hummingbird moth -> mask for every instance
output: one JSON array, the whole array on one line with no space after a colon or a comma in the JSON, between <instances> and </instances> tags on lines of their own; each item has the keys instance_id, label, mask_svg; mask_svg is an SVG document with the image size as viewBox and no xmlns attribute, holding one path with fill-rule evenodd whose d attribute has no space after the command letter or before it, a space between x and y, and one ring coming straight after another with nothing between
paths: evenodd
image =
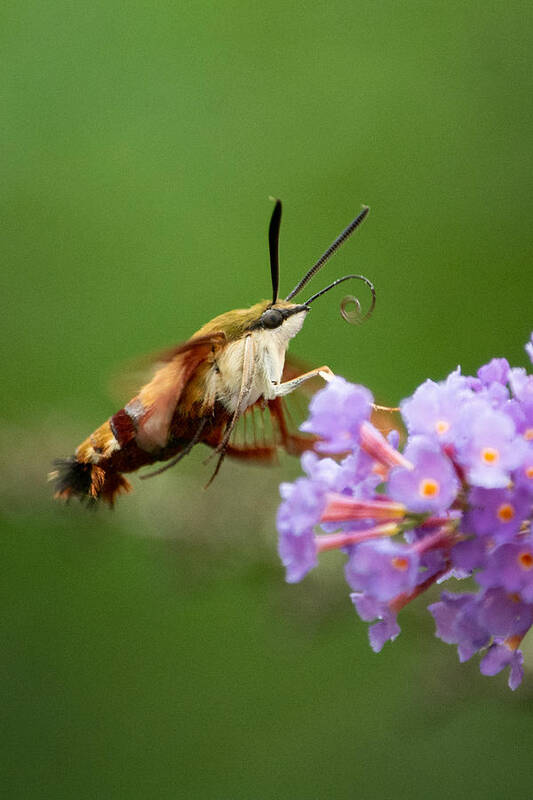
<instances>
[{"instance_id":1,"label":"hummingbird moth","mask_svg":"<svg viewBox=\"0 0 533 800\"><path fill-rule=\"evenodd\" d=\"M273 461L278 446L293 454L298 454L313 445L313 438L289 431L283 398L313 377L331 378L333 374L327 365L303 373L285 359L289 341L298 334L315 300L339 284L350 279L363 280L372 292L370 310L362 317L358 300L346 297L341 305L341 314L349 320L346 303L355 301L359 322L371 315L375 304L375 289L365 276L351 274L339 278L301 303L292 301L364 219L370 210L366 206L307 272L285 299L278 298L279 266L278 246L282 204L278 199L273 210L268 233L272 290L272 299L260 301L249 308L233 310L216 317L201 328L189 339L168 352L151 380L143 386L135 397L106 421L79 445L72 457L57 460L50 476L55 482L57 498L68 499L74 496L91 503L100 499L112 506L117 495L132 489L124 474L158 462L165 462L164 466L144 477L151 477L176 464L201 442L213 449L218 459L209 484L218 472L225 456L261 462ZM257 407L269 411L274 437L271 443L239 444L231 440L236 424Z\"/></svg>"}]
</instances>

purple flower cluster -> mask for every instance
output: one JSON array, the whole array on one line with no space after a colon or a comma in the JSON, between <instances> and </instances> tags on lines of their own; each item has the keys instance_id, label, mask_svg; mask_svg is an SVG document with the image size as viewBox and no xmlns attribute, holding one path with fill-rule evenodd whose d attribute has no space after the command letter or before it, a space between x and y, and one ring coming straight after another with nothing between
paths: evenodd
<instances>
[{"instance_id":1,"label":"purple flower cluster","mask_svg":"<svg viewBox=\"0 0 533 800\"><path fill-rule=\"evenodd\" d=\"M533 623L533 375L522 368L511 368L506 360L498 357L479 369L476 377L462 376L459 368L439 384L428 379L400 407L406 430L405 445L399 450L400 434L392 428L386 439L376 426L384 425L384 411L375 406L369 390L336 377L311 400L309 418L301 428L319 437L316 451L303 454L302 465L306 476L280 486L282 501L278 512L279 550L288 582L297 582L318 564L319 553L339 548L347 555L345 573L354 606L361 619L373 623L368 630L371 647L376 652L401 632L396 617L402 608L436 582L473 576L479 587L477 592L452 593L443 591L439 600L428 607L435 620L437 637L457 646L461 662L481 651L480 672L491 676L509 666L509 686L514 690L523 678L523 659L519 645ZM533 363L533 336L525 348Z\"/></svg>"}]
</instances>

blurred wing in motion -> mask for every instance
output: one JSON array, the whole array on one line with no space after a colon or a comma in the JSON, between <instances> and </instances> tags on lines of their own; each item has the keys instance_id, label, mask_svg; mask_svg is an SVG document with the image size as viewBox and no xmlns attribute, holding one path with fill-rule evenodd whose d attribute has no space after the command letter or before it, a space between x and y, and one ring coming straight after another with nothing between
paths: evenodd
<instances>
[{"instance_id":1,"label":"blurred wing in motion","mask_svg":"<svg viewBox=\"0 0 533 800\"><path fill-rule=\"evenodd\" d=\"M182 344L155 357L157 368L150 381L143 386L129 403L112 417L112 426L116 430L118 440L122 446L130 439L135 438L140 447L147 451L166 446L173 415L188 382L196 369L203 363L209 363L210 356L215 354L226 341L225 333L217 332L207 336L193 338Z\"/></svg>"},{"instance_id":2,"label":"blurred wing in motion","mask_svg":"<svg viewBox=\"0 0 533 800\"><path fill-rule=\"evenodd\" d=\"M284 449L288 454L297 455L313 447L316 437L300 433L299 426L306 418L309 399L315 391L323 385L323 381L319 378L304 383L288 395L267 401L260 399L244 412L235 428L234 433L226 449L227 456L259 463L276 463L279 448ZM283 383L309 371L308 364L287 356L282 376Z\"/></svg>"}]
</instances>

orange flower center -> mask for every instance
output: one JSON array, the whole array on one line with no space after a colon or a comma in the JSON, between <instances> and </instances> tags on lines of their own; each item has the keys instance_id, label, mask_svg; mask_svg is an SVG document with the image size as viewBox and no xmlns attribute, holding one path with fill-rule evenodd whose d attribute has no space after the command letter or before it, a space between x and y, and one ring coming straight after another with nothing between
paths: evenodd
<instances>
[{"instance_id":1,"label":"orange flower center","mask_svg":"<svg viewBox=\"0 0 533 800\"><path fill-rule=\"evenodd\" d=\"M533 428L529 428L525 430L524 434L524 438L528 441L533 441Z\"/></svg>"},{"instance_id":2,"label":"orange flower center","mask_svg":"<svg viewBox=\"0 0 533 800\"><path fill-rule=\"evenodd\" d=\"M481 457L484 462L488 465L492 465L496 463L499 459L500 455L498 450L494 448L490 447L485 447L481 452Z\"/></svg>"},{"instance_id":3,"label":"orange flower center","mask_svg":"<svg viewBox=\"0 0 533 800\"><path fill-rule=\"evenodd\" d=\"M515 515L515 511L513 506L508 503L504 503L498 508L497 512L497 516L500 521L505 523L511 521Z\"/></svg>"},{"instance_id":4,"label":"orange flower center","mask_svg":"<svg viewBox=\"0 0 533 800\"><path fill-rule=\"evenodd\" d=\"M533 465L532 465L525 468L525 474L528 479L533 480Z\"/></svg>"},{"instance_id":5,"label":"orange flower center","mask_svg":"<svg viewBox=\"0 0 533 800\"><path fill-rule=\"evenodd\" d=\"M399 571L403 572L407 570L409 565L408 559L404 557L394 557L391 561L393 567Z\"/></svg>"},{"instance_id":6,"label":"orange flower center","mask_svg":"<svg viewBox=\"0 0 533 800\"><path fill-rule=\"evenodd\" d=\"M419 494L423 497L430 498L434 497L438 495L440 490L440 486L438 482L434 479L430 478L425 478L420 482L419 487Z\"/></svg>"},{"instance_id":7,"label":"orange flower center","mask_svg":"<svg viewBox=\"0 0 533 800\"><path fill-rule=\"evenodd\" d=\"M449 429L450 428L450 424L448 421L444 420L438 420L435 424L435 429L438 435L442 435L446 433Z\"/></svg>"},{"instance_id":8,"label":"orange flower center","mask_svg":"<svg viewBox=\"0 0 533 800\"><path fill-rule=\"evenodd\" d=\"M520 567L524 570L528 571L533 568L533 556L530 551L525 551L520 553L517 560Z\"/></svg>"}]
</instances>

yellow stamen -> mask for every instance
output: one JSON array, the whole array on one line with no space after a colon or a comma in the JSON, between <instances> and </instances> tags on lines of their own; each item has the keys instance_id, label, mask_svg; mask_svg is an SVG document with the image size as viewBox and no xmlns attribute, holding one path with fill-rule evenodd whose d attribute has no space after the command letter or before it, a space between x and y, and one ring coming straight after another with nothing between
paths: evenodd
<instances>
[{"instance_id":1,"label":"yellow stamen","mask_svg":"<svg viewBox=\"0 0 533 800\"><path fill-rule=\"evenodd\" d=\"M435 424L435 429L438 435L442 435L446 433L449 429L450 427L450 423L446 420L438 420Z\"/></svg>"},{"instance_id":2,"label":"yellow stamen","mask_svg":"<svg viewBox=\"0 0 533 800\"><path fill-rule=\"evenodd\" d=\"M498 450L494 448L490 447L485 447L481 452L481 457L484 462L488 465L492 465L498 462L500 455Z\"/></svg>"},{"instance_id":3,"label":"yellow stamen","mask_svg":"<svg viewBox=\"0 0 533 800\"><path fill-rule=\"evenodd\" d=\"M528 479L533 480L533 465L532 465L525 468L525 474Z\"/></svg>"},{"instance_id":4,"label":"yellow stamen","mask_svg":"<svg viewBox=\"0 0 533 800\"><path fill-rule=\"evenodd\" d=\"M523 433L524 438L528 441L533 441L533 427L525 430L524 435Z\"/></svg>"},{"instance_id":5,"label":"yellow stamen","mask_svg":"<svg viewBox=\"0 0 533 800\"><path fill-rule=\"evenodd\" d=\"M515 515L515 511L513 506L508 503L504 503L498 508L497 512L497 516L501 522L505 523L511 521Z\"/></svg>"},{"instance_id":6,"label":"yellow stamen","mask_svg":"<svg viewBox=\"0 0 533 800\"><path fill-rule=\"evenodd\" d=\"M438 482L434 479L430 478L426 478L421 480L419 486L419 494L423 497L431 498L437 496L440 491L440 486Z\"/></svg>"},{"instance_id":7,"label":"yellow stamen","mask_svg":"<svg viewBox=\"0 0 533 800\"><path fill-rule=\"evenodd\" d=\"M517 559L519 565L522 570L528 571L533 568L533 556L530 551L525 551L520 553Z\"/></svg>"},{"instance_id":8,"label":"yellow stamen","mask_svg":"<svg viewBox=\"0 0 533 800\"><path fill-rule=\"evenodd\" d=\"M404 557L394 557L391 561L393 567L398 570L403 572L407 570L409 565L408 559Z\"/></svg>"}]
</instances>

